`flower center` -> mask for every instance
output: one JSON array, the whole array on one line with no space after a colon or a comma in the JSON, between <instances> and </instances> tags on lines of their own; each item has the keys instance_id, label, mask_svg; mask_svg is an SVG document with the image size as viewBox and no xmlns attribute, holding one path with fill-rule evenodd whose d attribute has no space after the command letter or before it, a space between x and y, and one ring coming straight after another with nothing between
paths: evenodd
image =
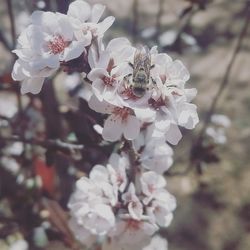
<instances>
[{"instance_id":1,"label":"flower center","mask_svg":"<svg viewBox=\"0 0 250 250\"><path fill-rule=\"evenodd\" d=\"M160 107L165 106L166 106L166 102L164 101L162 97L161 97L157 100L155 100L151 98L148 102L150 106L152 106L155 110L159 110Z\"/></svg>"},{"instance_id":2,"label":"flower center","mask_svg":"<svg viewBox=\"0 0 250 250\"><path fill-rule=\"evenodd\" d=\"M64 49L68 46L68 42L67 42L60 36L54 36L53 39L50 40L48 44L48 47L51 53L56 55L57 54L58 54L64 51Z\"/></svg>"},{"instance_id":3,"label":"flower center","mask_svg":"<svg viewBox=\"0 0 250 250\"><path fill-rule=\"evenodd\" d=\"M127 120L127 119L130 114L131 113L129 108L125 108L115 107L113 113L114 115L119 116L122 120L123 122Z\"/></svg>"},{"instance_id":4,"label":"flower center","mask_svg":"<svg viewBox=\"0 0 250 250\"><path fill-rule=\"evenodd\" d=\"M155 188L153 184L150 184L148 187L150 193L153 193L155 190Z\"/></svg>"},{"instance_id":5,"label":"flower center","mask_svg":"<svg viewBox=\"0 0 250 250\"><path fill-rule=\"evenodd\" d=\"M140 221L136 221L136 220L131 219L129 220L128 220L127 224L127 228L130 230L139 230L140 228Z\"/></svg>"},{"instance_id":6,"label":"flower center","mask_svg":"<svg viewBox=\"0 0 250 250\"><path fill-rule=\"evenodd\" d=\"M129 86L125 86L123 91L121 93L124 97L124 98L133 100L137 100L141 97L138 97L134 94L131 86L127 87Z\"/></svg>"},{"instance_id":7,"label":"flower center","mask_svg":"<svg viewBox=\"0 0 250 250\"><path fill-rule=\"evenodd\" d=\"M111 86L111 87L115 85L116 81L116 79L114 77L104 76L102 79L105 85L110 86Z\"/></svg>"}]
</instances>

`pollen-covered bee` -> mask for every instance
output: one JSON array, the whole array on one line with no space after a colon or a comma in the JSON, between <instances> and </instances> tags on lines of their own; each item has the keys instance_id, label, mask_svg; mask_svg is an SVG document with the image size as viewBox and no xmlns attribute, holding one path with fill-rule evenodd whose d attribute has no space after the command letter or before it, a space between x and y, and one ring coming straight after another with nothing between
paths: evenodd
<instances>
[{"instance_id":1,"label":"pollen-covered bee","mask_svg":"<svg viewBox=\"0 0 250 250\"><path fill-rule=\"evenodd\" d=\"M134 60L133 63L129 63L129 64L133 69L133 73L127 76L128 82L133 94L137 97L141 97L145 94L147 89L149 88L152 81L151 77L150 76L150 71L154 66L155 65L151 65L151 56L148 47L144 46L141 46L137 48L137 49L134 56Z\"/></svg>"}]
</instances>

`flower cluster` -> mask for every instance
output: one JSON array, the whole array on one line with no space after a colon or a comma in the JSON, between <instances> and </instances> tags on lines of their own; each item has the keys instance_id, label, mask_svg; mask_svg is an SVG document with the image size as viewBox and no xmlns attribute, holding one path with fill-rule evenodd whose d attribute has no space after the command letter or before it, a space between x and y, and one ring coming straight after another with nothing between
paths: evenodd
<instances>
[{"instance_id":1,"label":"flower cluster","mask_svg":"<svg viewBox=\"0 0 250 250\"><path fill-rule=\"evenodd\" d=\"M100 51L100 57L95 63L88 77L92 82L92 89L94 94L89 102L89 107L99 113L108 114L108 118L105 120L102 135L105 140L112 141L120 140L123 135L128 140L133 140L137 138L140 132L146 126L150 132L152 137L159 138L163 138L172 144L177 144L181 137L179 126L189 129L193 129L199 120L197 114L195 105L189 102L196 96L196 89L186 89L185 84L189 77L189 73L183 64L178 60L174 61L166 54L162 53L158 53L155 46L149 52L143 47L140 52L131 45L127 39L123 38L118 38L110 41L106 48ZM143 83L137 88L135 85L137 71L142 71L146 76ZM144 95L138 95L135 91L142 91L145 90ZM145 65L146 56L149 61L149 66ZM138 63L143 65L137 65ZM142 60L139 62L135 61Z\"/></svg>"},{"instance_id":2,"label":"flower cluster","mask_svg":"<svg viewBox=\"0 0 250 250\"><path fill-rule=\"evenodd\" d=\"M37 11L32 14L31 23L21 34L18 40L18 47L14 52L18 57L13 69L12 75L15 80L22 81L21 92L25 93L30 92L34 94L40 92L45 78L50 76L61 67L65 72L80 72L89 80L91 92L84 96L91 109L103 115L104 120L102 128L98 123L94 127L97 133L101 134L104 140L112 142L118 142L125 147L121 147L119 153L112 153L107 166L99 165L94 166L88 177L82 177L76 184L76 188L69 201L69 207L71 215L70 226L77 239L85 245L89 247L100 239L107 239L106 249L136 249L156 249L154 243L150 242L150 238L161 227L168 227L171 221L176 204L175 198L165 189L166 182L162 174L170 168L173 162L173 151L169 144L177 145L182 136L180 128L193 129L199 121L195 105L190 103L196 94L196 89L190 89L185 86L190 77L188 71L181 61L173 59L165 53L159 53L156 46L150 49L144 46L135 47L125 38L116 38L112 40L105 46L102 39L105 32L112 24L115 18L109 17L99 22L105 8L103 5L97 4L92 7L84 1L77 0L70 4L67 15L57 13ZM166 242L162 242L162 249L166 248Z\"/></svg>"},{"instance_id":3,"label":"flower cluster","mask_svg":"<svg viewBox=\"0 0 250 250\"><path fill-rule=\"evenodd\" d=\"M30 24L21 34L18 39L18 44L17 49L13 51L19 58L15 63L12 74L13 79L22 82L21 92L24 94L29 92L36 94L40 92L45 78L52 75L60 66L64 66L73 60L80 57L83 60L89 57L91 58L94 51L94 47L98 47L104 33L113 23L115 17L108 17L101 22L99 22L105 8L103 5L97 4L91 8L89 4L81 0L77 0L70 4L67 15L59 13L36 11L31 16Z\"/></svg>"},{"instance_id":4,"label":"flower cluster","mask_svg":"<svg viewBox=\"0 0 250 250\"><path fill-rule=\"evenodd\" d=\"M81 242L89 247L96 241L98 237L105 236L109 239L109 247L118 246L123 249L140 249L150 243L150 237L161 227L168 227L173 217L172 212L176 206L175 198L165 190L166 182L163 176L151 171L144 172L140 170L136 175L135 184L129 180L128 175L131 166L127 155L120 155L113 153L106 167L101 165L94 166L88 178L84 177L77 181L75 191L72 195L69 204L72 217L70 222L71 228Z\"/></svg>"}]
</instances>

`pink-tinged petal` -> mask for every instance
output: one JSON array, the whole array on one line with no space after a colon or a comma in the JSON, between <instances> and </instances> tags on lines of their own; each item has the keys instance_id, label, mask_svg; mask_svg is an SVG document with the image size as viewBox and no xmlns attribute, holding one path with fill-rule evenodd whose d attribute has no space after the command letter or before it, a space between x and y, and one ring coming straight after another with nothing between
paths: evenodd
<instances>
[{"instance_id":1,"label":"pink-tinged petal","mask_svg":"<svg viewBox=\"0 0 250 250\"><path fill-rule=\"evenodd\" d=\"M122 135L123 130L122 132L123 127L121 119L119 119L119 117L112 115L110 115L107 119L104 124L103 134L102 135L104 139L104 140L111 141L116 141L120 139Z\"/></svg>"},{"instance_id":2,"label":"pink-tinged petal","mask_svg":"<svg viewBox=\"0 0 250 250\"><path fill-rule=\"evenodd\" d=\"M140 131L140 127L141 123L140 122L135 116L129 115L127 118L126 123L123 123L123 129L124 137L129 140L133 140L139 136Z\"/></svg>"},{"instance_id":3,"label":"pink-tinged petal","mask_svg":"<svg viewBox=\"0 0 250 250\"><path fill-rule=\"evenodd\" d=\"M100 34L102 34L106 32L111 26L115 20L115 17L111 16L108 17L103 20L103 21L98 24L98 30Z\"/></svg>"},{"instance_id":4,"label":"pink-tinged petal","mask_svg":"<svg viewBox=\"0 0 250 250\"><path fill-rule=\"evenodd\" d=\"M21 89L21 94L25 94L30 92L30 93L34 94L38 94L41 90L44 80L44 78L42 77L40 78L32 78L26 79L22 82Z\"/></svg>"},{"instance_id":5,"label":"pink-tinged petal","mask_svg":"<svg viewBox=\"0 0 250 250\"><path fill-rule=\"evenodd\" d=\"M84 43L80 41L81 42L77 41L73 41L67 48L65 48L63 56L63 61L67 61L66 62L79 57L85 50L86 52L85 48L85 44Z\"/></svg>"},{"instance_id":6,"label":"pink-tinged petal","mask_svg":"<svg viewBox=\"0 0 250 250\"><path fill-rule=\"evenodd\" d=\"M105 6L101 4L95 4L92 8L90 21L94 23L98 23L98 22L100 19L105 9Z\"/></svg>"},{"instance_id":7,"label":"pink-tinged petal","mask_svg":"<svg viewBox=\"0 0 250 250\"><path fill-rule=\"evenodd\" d=\"M182 134L181 134L180 130L176 124L171 124L168 130L165 135L166 140L170 143L174 145L177 145L181 138L182 138Z\"/></svg>"},{"instance_id":8,"label":"pink-tinged petal","mask_svg":"<svg viewBox=\"0 0 250 250\"><path fill-rule=\"evenodd\" d=\"M114 106L104 101L99 101L95 95L92 95L92 96L89 101L88 104L90 108L97 112L105 114L111 114L114 109Z\"/></svg>"},{"instance_id":9,"label":"pink-tinged petal","mask_svg":"<svg viewBox=\"0 0 250 250\"><path fill-rule=\"evenodd\" d=\"M106 70L102 68L95 68L87 75L89 76L87 76L90 81L95 81L97 79L101 79L105 76L108 76L108 74Z\"/></svg>"},{"instance_id":10,"label":"pink-tinged petal","mask_svg":"<svg viewBox=\"0 0 250 250\"><path fill-rule=\"evenodd\" d=\"M91 9L90 5L86 2L81 0L76 0L69 5L69 9L68 10L67 15L75 18L81 21L81 22L85 22L90 17L91 13Z\"/></svg>"}]
</instances>

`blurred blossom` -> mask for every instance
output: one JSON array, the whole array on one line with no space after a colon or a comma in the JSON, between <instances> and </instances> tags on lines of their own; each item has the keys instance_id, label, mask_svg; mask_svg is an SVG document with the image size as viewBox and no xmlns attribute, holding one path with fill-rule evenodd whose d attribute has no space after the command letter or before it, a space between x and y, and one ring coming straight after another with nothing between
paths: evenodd
<instances>
[{"instance_id":1,"label":"blurred blossom","mask_svg":"<svg viewBox=\"0 0 250 250\"><path fill-rule=\"evenodd\" d=\"M211 122L216 125L226 128L230 127L231 123L231 121L226 115L218 114L213 114L211 118Z\"/></svg>"},{"instance_id":2,"label":"blurred blossom","mask_svg":"<svg viewBox=\"0 0 250 250\"><path fill-rule=\"evenodd\" d=\"M14 159L10 157L4 156L2 157L1 157L0 161L3 168L10 172L11 174L16 175L19 173L20 167L19 163Z\"/></svg>"},{"instance_id":3,"label":"blurred blossom","mask_svg":"<svg viewBox=\"0 0 250 250\"><path fill-rule=\"evenodd\" d=\"M206 134L213 139L213 141L217 144L225 144L227 141L226 133L226 129L230 127L231 123L230 119L226 116L221 114L213 114L211 118L211 124L206 130Z\"/></svg>"},{"instance_id":4,"label":"blurred blossom","mask_svg":"<svg viewBox=\"0 0 250 250\"><path fill-rule=\"evenodd\" d=\"M9 250L28 250L29 248L27 241L26 241L22 239L21 239L19 240L18 240L9 246Z\"/></svg>"},{"instance_id":5,"label":"blurred blossom","mask_svg":"<svg viewBox=\"0 0 250 250\"><path fill-rule=\"evenodd\" d=\"M18 111L17 102L16 96L8 93L8 96L6 93L2 92L0 95L0 115L9 118L13 118L13 117L17 112ZM9 108L6 108L7 107Z\"/></svg>"},{"instance_id":6,"label":"blurred blossom","mask_svg":"<svg viewBox=\"0 0 250 250\"><path fill-rule=\"evenodd\" d=\"M47 6L46 5L45 1L39 0L39 2L38 0L36 4L39 9L43 9Z\"/></svg>"},{"instance_id":7,"label":"blurred blossom","mask_svg":"<svg viewBox=\"0 0 250 250\"><path fill-rule=\"evenodd\" d=\"M206 130L206 134L211 137L216 144L225 144L227 141L226 132L225 134L225 129L223 128L208 127Z\"/></svg>"},{"instance_id":8,"label":"blurred blossom","mask_svg":"<svg viewBox=\"0 0 250 250\"><path fill-rule=\"evenodd\" d=\"M34 227L33 236L33 240L36 247L38 247L42 248L48 245L48 238L46 233L43 227L36 227L35 229Z\"/></svg>"},{"instance_id":9,"label":"blurred blossom","mask_svg":"<svg viewBox=\"0 0 250 250\"><path fill-rule=\"evenodd\" d=\"M18 156L22 154L24 147L22 142L14 142L12 143L11 143L4 148L3 150L6 155Z\"/></svg>"}]
</instances>

